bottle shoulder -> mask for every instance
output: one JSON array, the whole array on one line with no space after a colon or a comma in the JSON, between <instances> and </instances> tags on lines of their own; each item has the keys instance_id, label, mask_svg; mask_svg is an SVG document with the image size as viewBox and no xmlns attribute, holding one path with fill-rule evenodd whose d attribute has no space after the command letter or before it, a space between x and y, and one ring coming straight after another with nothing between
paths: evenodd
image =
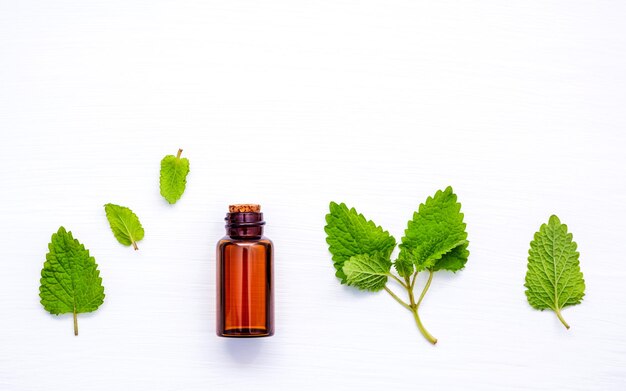
<instances>
[{"instance_id":1,"label":"bottle shoulder","mask_svg":"<svg viewBox=\"0 0 626 391\"><path fill-rule=\"evenodd\" d=\"M268 237L262 236L258 238L248 239L243 239L233 238L229 236L225 236L217 242L217 246L220 247L228 246L232 245L237 246L253 246L257 245L273 247L273 243Z\"/></svg>"}]
</instances>

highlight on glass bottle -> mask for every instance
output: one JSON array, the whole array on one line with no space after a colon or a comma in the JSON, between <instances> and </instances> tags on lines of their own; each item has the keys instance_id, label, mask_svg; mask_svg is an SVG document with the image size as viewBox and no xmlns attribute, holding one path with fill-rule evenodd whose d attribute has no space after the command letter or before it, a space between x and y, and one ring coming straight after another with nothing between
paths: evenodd
<instances>
[{"instance_id":1,"label":"highlight on glass bottle","mask_svg":"<svg viewBox=\"0 0 626 391\"><path fill-rule=\"evenodd\" d=\"M229 212L226 216L226 236L217 243L217 324L216 331L218 336L227 337L265 337L274 335L273 268L273 243L263 235L263 227L265 223L259 205L252 204L229 205Z\"/></svg>"}]
</instances>

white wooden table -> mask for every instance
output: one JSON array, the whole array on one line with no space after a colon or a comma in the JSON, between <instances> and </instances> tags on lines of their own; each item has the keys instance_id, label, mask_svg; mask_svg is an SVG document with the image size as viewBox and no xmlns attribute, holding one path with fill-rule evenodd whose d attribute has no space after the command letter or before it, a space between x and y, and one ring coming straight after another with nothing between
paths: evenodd
<instances>
[{"instance_id":1,"label":"white wooden table","mask_svg":"<svg viewBox=\"0 0 626 391\"><path fill-rule=\"evenodd\" d=\"M617 1L435 2L383 1L240 1L0 1L0 312L0 390L318 390L407 389L426 390L626 390L626 262L623 245L626 229L626 4ZM324 217L330 200L347 202L400 239L410 215L426 197L450 184L458 192L468 227L471 254L466 269L456 274L437 273L421 311L424 324L440 341L432 347L419 334L410 314L384 293L362 293L338 284L325 242ZM214 335L214 244L223 234L223 218L229 202L261 202L267 221L266 233L276 244L276 335L269 339L231 340ZM526 302L523 285L531 236L554 212L568 225L578 243L588 292L583 303L562 312L573 328L567 332L552 313L534 311ZM79 316L80 336L73 337L71 316L54 317L43 310L38 299L39 275L51 236L61 224L72 231L97 259L105 285L106 301L96 313ZM181 147L192 163L186 194L171 207L158 194L159 159ZM139 215L147 233L138 253L115 242L104 217L103 203L128 205Z\"/></svg>"}]
</instances>

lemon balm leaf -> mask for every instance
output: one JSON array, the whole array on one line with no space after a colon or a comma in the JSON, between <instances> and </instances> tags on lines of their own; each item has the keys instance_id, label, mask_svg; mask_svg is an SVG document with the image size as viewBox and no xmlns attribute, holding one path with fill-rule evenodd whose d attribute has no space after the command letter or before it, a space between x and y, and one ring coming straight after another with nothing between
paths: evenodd
<instances>
[{"instance_id":1,"label":"lemon balm leaf","mask_svg":"<svg viewBox=\"0 0 626 391\"><path fill-rule=\"evenodd\" d=\"M161 162L160 177L160 193L170 204L174 204L180 199L184 192L186 187L186 178L189 172L189 160L186 158L181 158L182 149L179 149L177 155L168 155L163 158Z\"/></svg>"},{"instance_id":2,"label":"lemon balm leaf","mask_svg":"<svg viewBox=\"0 0 626 391\"><path fill-rule=\"evenodd\" d=\"M52 314L58 315L72 312L74 320L74 334L78 336L78 327L77 314L96 311L103 302L105 295L99 270L95 260L78 240L74 238L71 232L66 231L64 227L60 227L52 236L45 262L41 272L40 287L40 301L45 310Z\"/></svg>"},{"instance_id":3,"label":"lemon balm leaf","mask_svg":"<svg viewBox=\"0 0 626 391\"><path fill-rule=\"evenodd\" d=\"M552 215L547 224L543 224L530 243L527 272L525 282L527 300L533 308L541 310L553 310L563 325L569 330L569 326L562 316L561 311L564 307L579 304L583 299L585 288L585 284L579 263L579 255L577 251L577 245L573 240L573 235L569 233L566 225L561 223L557 216Z\"/></svg>"},{"instance_id":4,"label":"lemon balm leaf","mask_svg":"<svg viewBox=\"0 0 626 391\"><path fill-rule=\"evenodd\" d=\"M440 260L436 262L432 268L433 271L446 270L455 272L459 270L463 269L468 259L469 255L468 247L469 243L468 241L461 241L459 245L455 247L450 251L442 256Z\"/></svg>"},{"instance_id":5,"label":"lemon balm leaf","mask_svg":"<svg viewBox=\"0 0 626 391\"><path fill-rule=\"evenodd\" d=\"M463 221L464 214L460 212L461 204L457 202L457 197L450 186L445 189L437 191L435 195L427 199L425 203L421 204L409 222L400 246L400 254L399 259L403 260L410 259L415 265L418 271L428 269L436 271L443 269L453 271L457 271L463 268L469 256L467 236L465 229L466 225Z\"/></svg>"},{"instance_id":6,"label":"lemon balm leaf","mask_svg":"<svg viewBox=\"0 0 626 391\"><path fill-rule=\"evenodd\" d=\"M104 206L107 218L115 238L122 244L128 246L132 245L135 250L138 250L137 242L144 238L144 230L136 214L132 212L132 210L126 207L109 203Z\"/></svg>"},{"instance_id":7,"label":"lemon balm leaf","mask_svg":"<svg viewBox=\"0 0 626 391\"><path fill-rule=\"evenodd\" d=\"M352 257L356 255L368 254L371 255L378 252L388 260L396 244L395 238L371 221L368 221L363 215L358 213L354 208L350 209L343 203L339 204L331 202L329 207L330 213L326 215L326 222L325 231L327 235L327 240L336 271L336 275L343 283L347 283L347 277L343 269L344 263Z\"/></svg>"},{"instance_id":8,"label":"lemon balm leaf","mask_svg":"<svg viewBox=\"0 0 626 391\"><path fill-rule=\"evenodd\" d=\"M395 268L398 273L401 277L407 277L411 276L414 272L414 266L411 260L408 256L408 252L404 251L406 252L401 252L398 258L394 263Z\"/></svg>"},{"instance_id":9,"label":"lemon balm leaf","mask_svg":"<svg viewBox=\"0 0 626 391\"><path fill-rule=\"evenodd\" d=\"M380 291L385 287L392 264L389 258L380 253L375 253L371 254L362 254L353 256L344 263L343 270L347 280L347 284L362 290L375 291Z\"/></svg>"}]
</instances>

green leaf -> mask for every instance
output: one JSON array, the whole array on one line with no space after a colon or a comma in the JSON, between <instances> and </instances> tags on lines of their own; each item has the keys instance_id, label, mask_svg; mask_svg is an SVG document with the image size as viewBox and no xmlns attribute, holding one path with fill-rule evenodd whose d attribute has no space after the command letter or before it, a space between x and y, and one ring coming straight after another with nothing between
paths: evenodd
<instances>
[{"instance_id":1,"label":"green leaf","mask_svg":"<svg viewBox=\"0 0 626 391\"><path fill-rule=\"evenodd\" d=\"M109 203L104 205L106 216L115 237L121 244L128 246L132 245L135 250L138 250L136 242L140 241L144 236L144 230L138 218L130 209L126 207Z\"/></svg>"},{"instance_id":2,"label":"green leaf","mask_svg":"<svg viewBox=\"0 0 626 391\"><path fill-rule=\"evenodd\" d=\"M469 256L469 252L467 249L469 243L466 240L464 243L454 248L449 252L443 255L440 260L438 260L432 268L433 271L446 270L455 272L464 268Z\"/></svg>"},{"instance_id":3,"label":"green leaf","mask_svg":"<svg viewBox=\"0 0 626 391\"><path fill-rule=\"evenodd\" d=\"M561 315L561 309L567 306L579 304L584 296L585 284L579 264L579 254L576 250L578 245L573 241L573 235L567 231L567 226L561 223L558 217L554 215L549 218L548 224L543 224L535 234L530 246L528 261L528 268L525 280L526 294L529 304L539 310L552 309L565 327L570 328Z\"/></svg>"},{"instance_id":4,"label":"green leaf","mask_svg":"<svg viewBox=\"0 0 626 391\"><path fill-rule=\"evenodd\" d=\"M379 252L383 257L388 259L396 244L395 240L388 232L377 226L371 221L367 221L363 215L357 213L354 208L350 209L344 204L338 204L332 201L330 204L330 213L326 215L326 222L325 231L327 235L327 240L336 271L336 276L340 278L342 283L347 283L347 277L343 270L344 263L353 256L365 254L372 255Z\"/></svg>"},{"instance_id":5,"label":"green leaf","mask_svg":"<svg viewBox=\"0 0 626 391\"><path fill-rule=\"evenodd\" d=\"M343 271L347 277L347 284L358 288L362 290L375 291L381 290L385 287L391 267L391 261L381 253L375 253L373 254L362 254L353 256L343 264Z\"/></svg>"},{"instance_id":6,"label":"green leaf","mask_svg":"<svg viewBox=\"0 0 626 391\"><path fill-rule=\"evenodd\" d=\"M399 275L403 277L407 277L412 275L414 271L414 266L409 256L407 256L408 252L405 251L404 253L401 252L398 258L394 263L395 268Z\"/></svg>"},{"instance_id":7,"label":"green leaf","mask_svg":"<svg viewBox=\"0 0 626 391\"><path fill-rule=\"evenodd\" d=\"M465 229L466 225L463 221L463 215L460 211L462 205L457 202L457 196L449 186L443 191L439 190L433 197L429 197L425 203L421 204L409 222L400 246L400 254L399 259L410 259L416 266L418 271L423 269L457 271L463 268L469 256L467 236Z\"/></svg>"},{"instance_id":8,"label":"green leaf","mask_svg":"<svg viewBox=\"0 0 626 391\"><path fill-rule=\"evenodd\" d=\"M161 162L160 177L160 193L170 204L174 204L179 199L180 199L186 188L186 178L189 172L189 160L186 158L181 158L182 149L179 149L177 155L168 155L163 158Z\"/></svg>"},{"instance_id":9,"label":"green leaf","mask_svg":"<svg viewBox=\"0 0 626 391\"><path fill-rule=\"evenodd\" d=\"M96 311L103 302L105 296L101 278L94 257L90 256L89 252L78 240L74 239L71 232L66 232L65 227L60 227L57 233L54 233L48 246L49 250L41 273L40 286L40 300L45 310L56 315L67 313L73 313L74 319L74 333L78 336L77 314Z\"/></svg>"}]
</instances>

